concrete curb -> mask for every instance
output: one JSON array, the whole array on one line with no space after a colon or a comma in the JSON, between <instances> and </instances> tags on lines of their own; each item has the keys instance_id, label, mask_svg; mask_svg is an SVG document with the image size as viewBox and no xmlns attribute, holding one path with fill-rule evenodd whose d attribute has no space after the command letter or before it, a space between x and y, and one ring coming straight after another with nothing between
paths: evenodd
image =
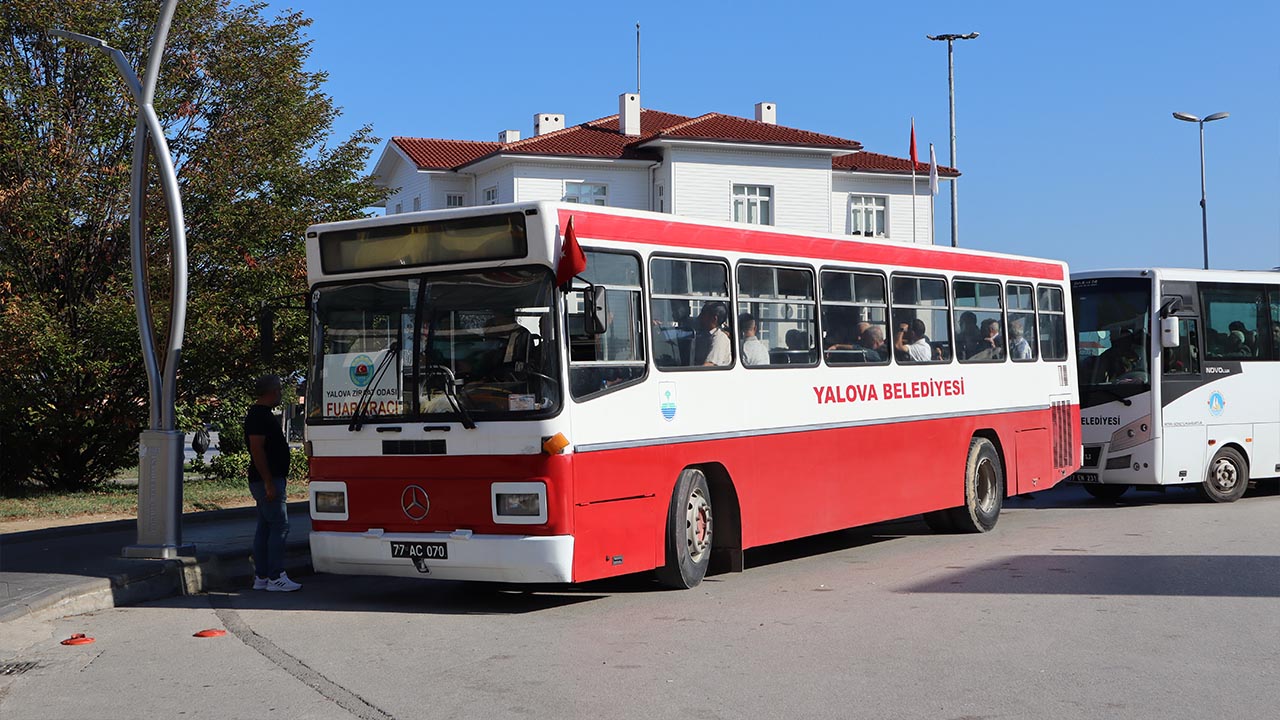
<instances>
[{"instance_id":1,"label":"concrete curb","mask_svg":"<svg viewBox=\"0 0 1280 720\"><path fill-rule=\"evenodd\" d=\"M68 525L41 529L0 534L0 541L9 542L20 542L67 537L73 535L116 531L135 526L136 519L117 520ZM243 507L183 513L183 524L211 522L240 517L251 517L257 508L251 505ZM301 500L287 503L288 512L309 510L309 500Z\"/></svg>"}]
</instances>

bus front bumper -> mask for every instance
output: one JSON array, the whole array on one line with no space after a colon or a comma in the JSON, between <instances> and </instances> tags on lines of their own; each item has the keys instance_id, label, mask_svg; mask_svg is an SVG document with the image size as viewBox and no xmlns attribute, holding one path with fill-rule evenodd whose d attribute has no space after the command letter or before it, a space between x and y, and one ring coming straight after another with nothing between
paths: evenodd
<instances>
[{"instance_id":1,"label":"bus front bumper","mask_svg":"<svg viewBox=\"0 0 1280 720\"><path fill-rule=\"evenodd\" d=\"M318 572L359 575L375 575L452 580L527 583L572 583L574 536L475 535L468 532L441 533L311 532L310 544L313 567ZM425 544L443 544L447 549L447 559L393 557L392 543L414 545Z\"/></svg>"}]
</instances>

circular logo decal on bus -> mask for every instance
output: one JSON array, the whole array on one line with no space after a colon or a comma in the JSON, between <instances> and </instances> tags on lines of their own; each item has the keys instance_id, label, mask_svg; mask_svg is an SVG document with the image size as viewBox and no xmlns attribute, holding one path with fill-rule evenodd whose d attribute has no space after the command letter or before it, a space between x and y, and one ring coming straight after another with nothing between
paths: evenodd
<instances>
[{"instance_id":1,"label":"circular logo decal on bus","mask_svg":"<svg viewBox=\"0 0 1280 720\"><path fill-rule=\"evenodd\" d=\"M349 369L349 374L351 382L357 387L364 387L371 381L373 361L368 355L362 354L355 357L351 362Z\"/></svg>"},{"instance_id":2,"label":"circular logo decal on bus","mask_svg":"<svg viewBox=\"0 0 1280 720\"><path fill-rule=\"evenodd\" d=\"M420 521L429 513L430 504L429 497L424 489L416 485L409 485L402 493L402 510L411 520Z\"/></svg>"},{"instance_id":3,"label":"circular logo decal on bus","mask_svg":"<svg viewBox=\"0 0 1280 720\"><path fill-rule=\"evenodd\" d=\"M1208 403L1210 414L1216 417L1222 415L1225 409L1225 400L1223 396L1220 392L1215 391L1210 395Z\"/></svg>"}]
</instances>

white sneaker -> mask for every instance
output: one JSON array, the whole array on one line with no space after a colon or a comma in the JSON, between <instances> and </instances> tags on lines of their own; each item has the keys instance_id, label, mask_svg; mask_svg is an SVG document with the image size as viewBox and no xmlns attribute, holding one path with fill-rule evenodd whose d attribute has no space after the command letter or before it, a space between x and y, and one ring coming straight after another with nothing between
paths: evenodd
<instances>
[{"instance_id":1,"label":"white sneaker","mask_svg":"<svg viewBox=\"0 0 1280 720\"><path fill-rule=\"evenodd\" d=\"M267 590L268 578L255 576L254 579L252 589L258 591Z\"/></svg>"},{"instance_id":2,"label":"white sneaker","mask_svg":"<svg viewBox=\"0 0 1280 720\"><path fill-rule=\"evenodd\" d=\"M301 589L302 585L289 579L287 575L282 572L280 576L273 580L268 580L266 584L266 590L269 592L292 592Z\"/></svg>"}]
</instances>

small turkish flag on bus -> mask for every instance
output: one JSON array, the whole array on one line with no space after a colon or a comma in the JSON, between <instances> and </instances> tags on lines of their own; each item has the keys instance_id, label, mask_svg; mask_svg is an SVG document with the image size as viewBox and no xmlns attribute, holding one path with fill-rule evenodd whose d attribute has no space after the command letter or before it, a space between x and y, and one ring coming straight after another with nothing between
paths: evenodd
<instances>
[{"instance_id":1,"label":"small turkish flag on bus","mask_svg":"<svg viewBox=\"0 0 1280 720\"><path fill-rule=\"evenodd\" d=\"M586 257L577 240L573 225L573 219L571 215L563 233L561 250L556 269L556 281L558 286L565 287L570 283L573 277L585 271L587 264Z\"/></svg>"}]
</instances>

